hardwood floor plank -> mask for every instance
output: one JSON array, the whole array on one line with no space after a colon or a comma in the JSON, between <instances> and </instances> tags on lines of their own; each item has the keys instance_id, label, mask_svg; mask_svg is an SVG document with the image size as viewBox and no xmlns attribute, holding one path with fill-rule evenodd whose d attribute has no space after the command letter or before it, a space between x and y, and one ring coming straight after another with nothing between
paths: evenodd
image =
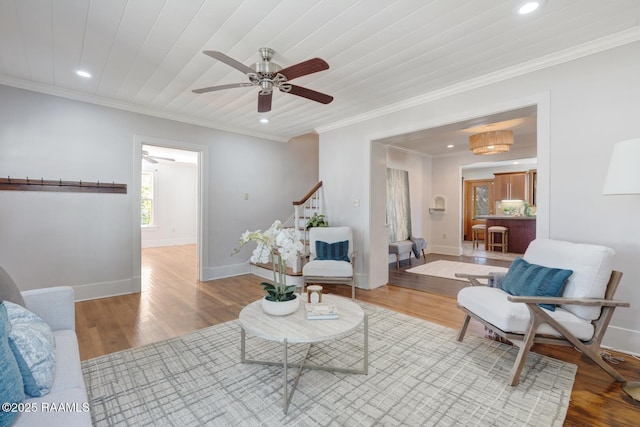
<instances>
[{"instance_id":1,"label":"hardwood floor plank","mask_svg":"<svg viewBox=\"0 0 640 427\"><path fill-rule=\"evenodd\" d=\"M171 247L143 249L142 261L142 293L125 295L76 303L76 324L82 360L175 337L201 328L235 319L244 306L262 297L261 278L249 274L206 282L197 281L195 244ZM640 403L634 401L623 392L620 385L594 363L573 348L535 344L532 351L576 364L578 368L565 426L636 426L640 424ZM458 330L465 316L456 306L455 294L463 282L408 273L404 271L424 261L412 259L402 262L400 270L396 270L395 263L390 266L390 285L371 290L355 289L357 299ZM640 359L612 352L614 356L626 359L614 367L629 380L640 380ZM451 257L429 254L426 261L442 259L465 262L474 262L508 267L509 261L470 257ZM350 297L350 286L324 285L324 291ZM467 333L484 336L484 328L472 320Z\"/></svg>"}]
</instances>

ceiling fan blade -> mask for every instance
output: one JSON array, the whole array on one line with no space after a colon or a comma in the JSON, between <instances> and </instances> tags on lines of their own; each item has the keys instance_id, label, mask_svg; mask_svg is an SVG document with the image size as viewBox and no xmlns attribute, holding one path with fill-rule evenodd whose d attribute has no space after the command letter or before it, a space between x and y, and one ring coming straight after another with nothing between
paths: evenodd
<instances>
[{"instance_id":1,"label":"ceiling fan blade","mask_svg":"<svg viewBox=\"0 0 640 427\"><path fill-rule=\"evenodd\" d=\"M271 110L272 102L272 98L273 92L269 92L268 94L262 94L260 91L258 98L258 111L259 113L272 111Z\"/></svg>"},{"instance_id":2,"label":"ceiling fan blade","mask_svg":"<svg viewBox=\"0 0 640 427\"><path fill-rule=\"evenodd\" d=\"M282 92L293 94L302 97L324 104L328 104L332 102L334 98L332 96L303 87L294 85L289 85L291 89L288 91L284 91Z\"/></svg>"},{"instance_id":3,"label":"ceiling fan blade","mask_svg":"<svg viewBox=\"0 0 640 427\"><path fill-rule=\"evenodd\" d=\"M329 69L329 64L323 60L319 58L315 58L287 67L279 71L278 73L284 75L287 79L289 81L302 76Z\"/></svg>"},{"instance_id":4,"label":"ceiling fan blade","mask_svg":"<svg viewBox=\"0 0 640 427\"><path fill-rule=\"evenodd\" d=\"M150 163L155 164L159 162L152 158L151 158L148 156L143 156L142 158Z\"/></svg>"},{"instance_id":5,"label":"ceiling fan blade","mask_svg":"<svg viewBox=\"0 0 640 427\"><path fill-rule=\"evenodd\" d=\"M223 53L218 51L213 51L207 50L202 52L203 53L228 65L240 71L245 74L251 74L256 72L251 68L230 57Z\"/></svg>"},{"instance_id":6,"label":"ceiling fan blade","mask_svg":"<svg viewBox=\"0 0 640 427\"><path fill-rule=\"evenodd\" d=\"M253 84L248 82L243 82L245 83L239 83L229 84L203 88L192 90L192 92L197 94L204 93L221 90L240 87L246 87L253 86Z\"/></svg>"}]
</instances>

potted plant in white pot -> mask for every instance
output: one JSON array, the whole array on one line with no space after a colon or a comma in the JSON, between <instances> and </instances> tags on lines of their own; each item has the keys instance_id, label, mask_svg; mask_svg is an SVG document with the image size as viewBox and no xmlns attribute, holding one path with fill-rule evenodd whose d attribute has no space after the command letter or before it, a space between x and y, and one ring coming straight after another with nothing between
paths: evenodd
<instances>
[{"instance_id":1,"label":"potted plant in white pot","mask_svg":"<svg viewBox=\"0 0 640 427\"><path fill-rule=\"evenodd\" d=\"M295 312L299 305L299 298L294 293L296 286L286 286L286 266L289 261L294 262L301 255L304 248L300 238L300 234L298 230L283 227L280 221L276 219L269 229L264 232L260 230L244 232L239 240L240 248L251 241L257 244L249 261L256 263L267 263L271 262L273 271L273 283L264 282L260 284L267 293L262 301L262 308L266 313L276 315L285 315ZM237 253L240 249L236 249L233 253Z\"/></svg>"}]
</instances>

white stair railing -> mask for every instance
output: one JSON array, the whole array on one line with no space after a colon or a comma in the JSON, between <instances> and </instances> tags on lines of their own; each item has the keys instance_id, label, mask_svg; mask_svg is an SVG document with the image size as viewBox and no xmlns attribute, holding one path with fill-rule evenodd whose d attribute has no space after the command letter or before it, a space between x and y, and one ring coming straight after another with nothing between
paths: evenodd
<instances>
[{"instance_id":1,"label":"white stair railing","mask_svg":"<svg viewBox=\"0 0 640 427\"><path fill-rule=\"evenodd\" d=\"M309 234L306 225L310 218L316 213L321 214L322 212L322 180L315 186L299 201L293 201L294 211L294 228L300 232L305 254L309 253ZM301 257L296 264L291 266L294 273L298 273L302 271L303 262Z\"/></svg>"}]
</instances>

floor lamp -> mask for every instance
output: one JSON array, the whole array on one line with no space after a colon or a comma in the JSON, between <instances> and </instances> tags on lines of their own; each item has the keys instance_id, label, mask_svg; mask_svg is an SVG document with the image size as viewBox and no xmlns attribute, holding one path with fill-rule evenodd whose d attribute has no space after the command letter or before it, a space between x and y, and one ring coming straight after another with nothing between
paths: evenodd
<instances>
[{"instance_id":1,"label":"floor lamp","mask_svg":"<svg viewBox=\"0 0 640 427\"><path fill-rule=\"evenodd\" d=\"M603 189L603 194L610 195L623 195L640 194L640 138L617 142L614 147ZM624 391L636 401L640 401L640 382L625 382L622 387Z\"/></svg>"}]
</instances>

